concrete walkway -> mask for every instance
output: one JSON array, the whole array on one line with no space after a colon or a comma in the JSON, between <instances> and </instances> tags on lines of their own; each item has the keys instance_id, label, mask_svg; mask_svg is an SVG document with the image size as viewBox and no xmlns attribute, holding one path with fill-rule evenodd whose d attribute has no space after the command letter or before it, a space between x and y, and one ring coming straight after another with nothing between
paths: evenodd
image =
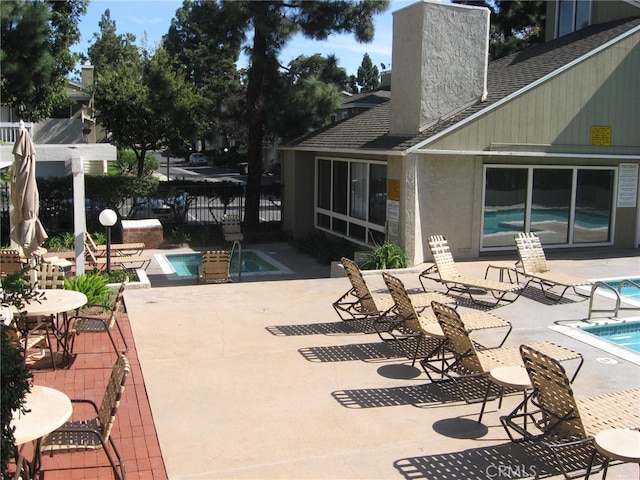
<instances>
[{"instance_id":1,"label":"concrete walkway","mask_svg":"<svg viewBox=\"0 0 640 480\"><path fill-rule=\"evenodd\" d=\"M472 478L562 478L538 450L510 443L498 419L518 403L520 396L508 396L499 412L495 401L490 403L481 425L476 422L480 404L466 405L451 388L430 383L424 372L411 369L406 359L397 356L374 334L359 333L340 321L331 304L351 286L346 278L308 278L212 285L155 286L161 274L151 268L152 289L126 291L125 301L169 479L259 478L368 479L408 478L447 479ZM569 302L548 306L531 292L511 304L492 311L515 325L506 346L547 339L580 352L586 361L574 385L577 398L640 386L640 366L548 328L558 323L586 319L589 302L569 294ZM640 263L635 250L612 258L550 260L551 268L591 278L640 276ZM483 276L488 261L459 262L460 273ZM637 465L612 466L608 479L637 477ZM310 261L291 253L278 259L294 270ZM420 286L416 272L398 275L409 289ZM383 289L381 275L366 276L371 289ZM486 335L478 340L488 346L496 339Z\"/></svg>"}]
</instances>

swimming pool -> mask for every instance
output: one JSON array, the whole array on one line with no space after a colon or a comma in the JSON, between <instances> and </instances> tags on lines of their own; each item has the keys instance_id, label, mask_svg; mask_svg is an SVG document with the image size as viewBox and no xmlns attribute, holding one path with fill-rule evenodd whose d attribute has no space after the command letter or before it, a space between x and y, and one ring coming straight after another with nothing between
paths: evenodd
<instances>
[{"instance_id":1,"label":"swimming pool","mask_svg":"<svg viewBox=\"0 0 640 480\"><path fill-rule=\"evenodd\" d=\"M609 319L588 322L580 321L554 325L549 328L606 352L628 361L633 364L640 365L640 318L630 318L625 320Z\"/></svg>"},{"instance_id":2,"label":"swimming pool","mask_svg":"<svg viewBox=\"0 0 640 480\"><path fill-rule=\"evenodd\" d=\"M640 301L640 289L635 286L628 283L623 284L622 289L619 288L621 283L624 280L629 280L637 285L640 285L640 278L638 277L625 279L621 278L601 280L605 283L610 286L619 291L621 295L636 300Z\"/></svg>"},{"instance_id":3,"label":"swimming pool","mask_svg":"<svg viewBox=\"0 0 640 480\"><path fill-rule=\"evenodd\" d=\"M640 321L632 321L630 322L622 322L614 324L606 324L582 326L578 327L591 334L605 339L616 344L640 353Z\"/></svg>"},{"instance_id":4,"label":"swimming pool","mask_svg":"<svg viewBox=\"0 0 640 480\"><path fill-rule=\"evenodd\" d=\"M291 270L264 252L257 250L243 250L241 258L242 270L242 275L246 276L293 273ZM162 254L156 255L156 260L165 274L174 274L181 278L195 277L198 273L198 268L201 264L201 253L188 253ZM230 264L230 273L237 276L239 272L238 265L238 253L236 250L232 256Z\"/></svg>"}]
</instances>

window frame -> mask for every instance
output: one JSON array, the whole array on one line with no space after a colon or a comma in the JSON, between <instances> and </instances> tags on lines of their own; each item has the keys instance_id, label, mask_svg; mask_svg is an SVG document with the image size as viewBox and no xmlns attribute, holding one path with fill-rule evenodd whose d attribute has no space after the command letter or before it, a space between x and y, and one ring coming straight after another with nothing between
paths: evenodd
<instances>
[{"instance_id":1,"label":"window frame","mask_svg":"<svg viewBox=\"0 0 640 480\"><path fill-rule=\"evenodd\" d=\"M617 205L617 196L619 168L617 165L607 166L561 165L533 164L488 164L483 164L482 189L482 197L480 213L480 252L501 251L514 249L516 245L492 246L485 246L485 234L484 236L487 175L488 169L521 169L527 171L523 231L529 233L531 226L531 212L533 193L533 174L536 169L546 170L553 169L572 171L572 175L570 203L570 210L568 220L568 242L548 244L546 246L561 248L591 247L600 246L612 246L615 242L615 229ZM583 170L598 170L612 172L610 205L609 240L596 242L575 242L575 221L578 172Z\"/></svg>"},{"instance_id":2,"label":"window frame","mask_svg":"<svg viewBox=\"0 0 640 480\"><path fill-rule=\"evenodd\" d=\"M383 225L375 223L369 221L370 216L370 191L371 165L381 165L387 168L388 162L355 158L346 158L323 156L317 156L315 160L314 201L314 228L345 239L351 242L368 247L374 246L375 242L370 232L374 231L377 237L381 235L386 239L386 219ZM366 164L366 178L363 184L365 192L366 212L365 219L351 216L351 195L350 180L352 176L352 164ZM334 166L335 162L347 163L347 183L346 187L347 201L347 213L343 214L333 211L334 187ZM331 179L328 195L331 201L328 209L319 206L320 191L319 181L320 161L330 161L330 173L327 177ZM351 235L350 225L357 229L365 229L365 241ZM328 228L318 223L319 215L327 216L330 223ZM341 227L346 224L346 234L337 230L337 226Z\"/></svg>"}]
</instances>

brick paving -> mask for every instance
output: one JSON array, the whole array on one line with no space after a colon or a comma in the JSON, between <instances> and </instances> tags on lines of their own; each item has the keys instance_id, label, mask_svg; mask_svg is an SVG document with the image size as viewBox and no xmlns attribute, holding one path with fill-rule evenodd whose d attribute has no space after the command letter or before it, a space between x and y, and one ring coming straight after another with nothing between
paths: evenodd
<instances>
[{"instance_id":1,"label":"brick paving","mask_svg":"<svg viewBox=\"0 0 640 480\"><path fill-rule=\"evenodd\" d=\"M112 437L125 462L127 480L164 480L168 479L161 453L151 410L127 314L118 315L118 320L123 329L129 348L127 356L131 365L131 369L112 433ZM52 387L62 391L72 398L84 398L94 400L99 406L113 365L116 360L116 354L106 334L82 334L76 338L74 359L69 367L56 369L31 369L34 384ZM113 473L105 453L99 449L97 452L81 452L51 456L43 455L40 480L88 480L113 478ZM93 410L90 406L74 405L73 419L91 418ZM118 332L114 330L115 339L122 345Z\"/></svg>"}]
</instances>

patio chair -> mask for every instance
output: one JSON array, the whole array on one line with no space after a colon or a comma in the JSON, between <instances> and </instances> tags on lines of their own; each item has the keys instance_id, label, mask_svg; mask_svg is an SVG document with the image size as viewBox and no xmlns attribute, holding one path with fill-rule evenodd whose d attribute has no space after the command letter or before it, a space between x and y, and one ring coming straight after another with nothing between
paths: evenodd
<instances>
[{"instance_id":1,"label":"patio chair","mask_svg":"<svg viewBox=\"0 0 640 480\"><path fill-rule=\"evenodd\" d=\"M42 261L38 263L34 269L36 277L36 281L39 288L44 289L64 289L64 284L65 274L62 268L58 265Z\"/></svg>"},{"instance_id":2,"label":"patio chair","mask_svg":"<svg viewBox=\"0 0 640 480\"><path fill-rule=\"evenodd\" d=\"M105 333L108 335L112 345L117 355L128 352L128 346L122 329L117 319L120 310L124 304L124 291L128 282L126 279L121 285L116 295L113 305L95 304L88 304L81 308L77 315L68 318L70 343L69 351L71 355L74 350L75 340L78 335L87 334ZM112 333L112 330L115 325L122 339L124 346L124 351L119 350Z\"/></svg>"},{"instance_id":3,"label":"patio chair","mask_svg":"<svg viewBox=\"0 0 640 480\"><path fill-rule=\"evenodd\" d=\"M222 223L222 229L224 240L226 242L244 241L244 236L241 230L241 219L239 215L224 215Z\"/></svg>"},{"instance_id":4,"label":"patio chair","mask_svg":"<svg viewBox=\"0 0 640 480\"><path fill-rule=\"evenodd\" d=\"M442 235L428 237L429 246L435 264L422 272L418 277L424 289L423 279L430 279L442 283L447 289L447 293L453 291L468 295L472 302L481 305L487 304L474 298L473 290L477 289L490 292L496 300L490 307L497 307L502 300L511 303L519 297L523 290L523 286L509 283L490 280L478 277L463 276L459 274L447 241ZM511 294L515 294L515 298L506 298Z\"/></svg>"},{"instance_id":5,"label":"patio chair","mask_svg":"<svg viewBox=\"0 0 640 480\"><path fill-rule=\"evenodd\" d=\"M600 431L612 428L638 428L640 424L640 388L633 389L581 399L575 399L572 386L564 368L556 359L532 345L522 345L520 349L521 357L533 387L531 402L536 409L528 412L501 417L501 422L510 437L513 441L512 430L517 432L526 439L535 439L551 451L566 478L584 477L584 471L591 463L594 451L593 438ZM576 473L576 462L569 462L575 458L568 453L572 447L574 452L579 447L585 448L584 461L587 463L578 465L581 471ZM529 424L535 425L539 431L531 432L521 427L521 417L529 418Z\"/></svg>"},{"instance_id":6,"label":"patio chair","mask_svg":"<svg viewBox=\"0 0 640 480\"><path fill-rule=\"evenodd\" d=\"M215 251L207 251L202 254L202 262L198 269L198 281L201 283L223 283L232 282L232 278L230 274L230 255L229 251L217 250Z\"/></svg>"},{"instance_id":7,"label":"patio chair","mask_svg":"<svg viewBox=\"0 0 640 480\"><path fill-rule=\"evenodd\" d=\"M463 379L476 378L480 379L487 378L492 368L503 366L522 366L522 360L518 346L498 347L481 349L469 336L468 330L460 316L455 310L447 306L434 302L432 307L444 334L446 340L445 349L451 357L442 373L453 381L467 403L476 403L484 400L484 398L470 396L463 386ZM533 347L560 361L579 360L574 376L578 373L584 360L579 353L547 341L532 344ZM431 365L427 359L422 361L423 368L439 371L440 367ZM465 382L472 394L480 393L483 389L471 389L472 385Z\"/></svg>"},{"instance_id":8,"label":"patio chair","mask_svg":"<svg viewBox=\"0 0 640 480\"><path fill-rule=\"evenodd\" d=\"M401 280L385 272L383 277L394 301L397 318L392 327L386 333L392 337L386 337L382 332L378 332L381 339L394 342L401 347L407 357L413 361L412 366L417 359L422 359L430 365L429 359L438 353L443 353L442 348L445 342L444 333L438 323L438 318L434 315L427 314L426 310L419 314L416 310ZM491 328L507 328L507 332L500 345L505 341L512 328L510 323L490 313L478 311L464 315L464 327L466 332L475 330ZM430 377L429 369L425 368L425 373ZM443 356L437 356L438 361L442 362ZM435 301L431 304L443 305ZM407 349L408 344L412 349ZM434 371L441 373L438 369Z\"/></svg>"},{"instance_id":9,"label":"patio chair","mask_svg":"<svg viewBox=\"0 0 640 480\"><path fill-rule=\"evenodd\" d=\"M352 287L337 300L333 303L333 307L342 320L348 322L360 320L374 320L379 319L395 305L392 297L372 294L357 263L349 258L343 257L341 261ZM455 301L452 298L438 292L409 293L413 304L418 312L430 307L433 300L447 304Z\"/></svg>"},{"instance_id":10,"label":"patio chair","mask_svg":"<svg viewBox=\"0 0 640 480\"><path fill-rule=\"evenodd\" d=\"M131 256L142 255L145 248L145 244L141 242L135 243L112 243L110 245L112 256ZM106 255L107 249L107 245L97 245L90 232L85 232L85 237L87 248L91 248L96 256L102 256Z\"/></svg>"},{"instance_id":11,"label":"patio chair","mask_svg":"<svg viewBox=\"0 0 640 480\"><path fill-rule=\"evenodd\" d=\"M143 255L113 255L113 251L110 260L111 266L117 266L126 271L127 267L133 265L133 268L139 268L146 269L150 263L151 259L149 256ZM95 252L89 247L88 242L85 241L87 260L90 265L100 270L106 269L107 263L107 256L97 256Z\"/></svg>"},{"instance_id":12,"label":"patio chair","mask_svg":"<svg viewBox=\"0 0 640 480\"><path fill-rule=\"evenodd\" d=\"M0 275L5 276L14 272L22 270L28 266L28 260L22 255L20 251L16 249L0 249Z\"/></svg>"},{"instance_id":13,"label":"patio chair","mask_svg":"<svg viewBox=\"0 0 640 480\"><path fill-rule=\"evenodd\" d=\"M126 356L120 355L112 370L100 407L94 401L87 399L72 399L72 403L77 404L82 403L91 405L95 412L95 417L81 420L69 420L56 430L42 438L40 445L40 453L54 455L59 454L103 450L112 467L114 477L119 480L125 480L124 458L120 455L111 435L117 413L124 391L126 381L130 371L130 365Z\"/></svg>"},{"instance_id":14,"label":"patio chair","mask_svg":"<svg viewBox=\"0 0 640 480\"><path fill-rule=\"evenodd\" d=\"M515 236L515 240L520 260L518 268L516 272L523 275L528 278L530 282L534 282L539 285L545 297L560 301L564 296L569 287L573 289L574 293L583 297L589 297L589 294L584 294L575 289L579 286L591 286L594 282L580 277L551 270L547 267L546 257L539 238L535 233L519 233ZM559 297L555 295L549 296L549 290L556 286L561 288L564 287Z\"/></svg>"}]
</instances>

